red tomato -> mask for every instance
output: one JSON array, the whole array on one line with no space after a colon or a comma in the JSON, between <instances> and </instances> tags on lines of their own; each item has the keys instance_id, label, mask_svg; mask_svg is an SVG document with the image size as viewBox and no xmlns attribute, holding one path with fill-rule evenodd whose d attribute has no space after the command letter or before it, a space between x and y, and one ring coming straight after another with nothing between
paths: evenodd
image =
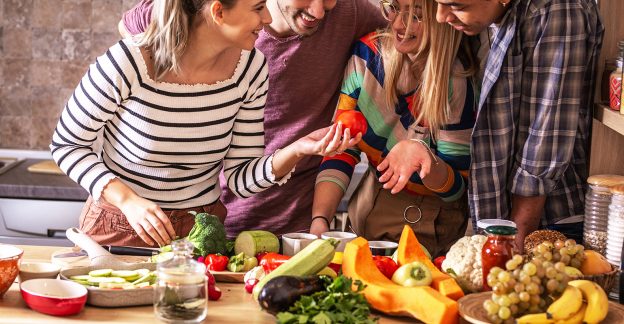
<instances>
[{"instance_id":1,"label":"red tomato","mask_svg":"<svg viewBox=\"0 0 624 324\"><path fill-rule=\"evenodd\" d=\"M373 260L375 263L377 267L387 278L391 279L394 273L399 267L392 259L392 258L385 256L373 256Z\"/></svg>"},{"instance_id":2,"label":"red tomato","mask_svg":"<svg viewBox=\"0 0 624 324\"><path fill-rule=\"evenodd\" d=\"M366 119L362 113L354 110L346 110L340 112L336 119L336 123L341 121L343 125L350 130L350 134L353 138L359 133L365 134L367 130L367 123Z\"/></svg>"},{"instance_id":3,"label":"red tomato","mask_svg":"<svg viewBox=\"0 0 624 324\"><path fill-rule=\"evenodd\" d=\"M212 271L225 271L226 268L229 260L228 256L224 256L219 254L209 254L205 257L204 262L208 269Z\"/></svg>"}]
</instances>

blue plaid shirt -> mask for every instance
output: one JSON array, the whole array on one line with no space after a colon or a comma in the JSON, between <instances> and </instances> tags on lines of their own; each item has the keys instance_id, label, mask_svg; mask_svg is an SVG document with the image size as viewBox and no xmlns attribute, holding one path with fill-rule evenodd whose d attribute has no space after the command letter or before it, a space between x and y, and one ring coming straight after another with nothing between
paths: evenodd
<instances>
[{"instance_id":1,"label":"blue plaid shirt","mask_svg":"<svg viewBox=\"0 0 624 324\"><path fill-rule=\"evenodd\" d=\"M505 15L492 42L485 70L478 112L472 138L472 159L469 195L473 219L494 218L509 219L512 194L523 196L547 196L542 221L543 225L554 224L568 217L583 215L585 185L588 171L587 166L589 133L591 122L596 70L604 29L594 0L516 0Z\"/></svg>"}]
</instances>

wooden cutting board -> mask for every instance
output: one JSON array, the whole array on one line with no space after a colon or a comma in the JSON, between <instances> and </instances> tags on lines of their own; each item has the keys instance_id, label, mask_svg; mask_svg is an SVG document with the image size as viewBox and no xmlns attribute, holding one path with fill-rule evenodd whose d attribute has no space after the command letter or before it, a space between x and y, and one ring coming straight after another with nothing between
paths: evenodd
<instances>
[{"instance_id":1,"label":"wooden cutting board","mask_svg":"<svg viewBox=\"0 0 624 324\"><path fill-rule=\"evenodd\" d=\"M32 173L52 174L57 175L63 175L65 174L57 165L53 160L44 160L46 161L39 162L32 165L27 168L28 171Z\"/></svg>"}]
</instances>

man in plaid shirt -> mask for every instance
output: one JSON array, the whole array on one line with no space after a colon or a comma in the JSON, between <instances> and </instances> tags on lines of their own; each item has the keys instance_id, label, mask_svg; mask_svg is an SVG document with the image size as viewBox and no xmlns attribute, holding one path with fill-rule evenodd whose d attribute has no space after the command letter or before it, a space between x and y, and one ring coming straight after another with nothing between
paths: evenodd
<instances>
[{"instance_id":1,"label":"man in plaid shirt","mask_svg":"<svg viewBox=\"0 0 624 324\"><path fill-rule=\"evenodd\" d=\"M588 147L596 69L604 31L595 0L436 0L438 4L437 21L447 23L469 35L476 35L487 30L485 45L491 44L484 73L478 112L472 137L469 199L474 220L488 218L501 218L514 220L518 226L517 243L521 250L526 235L539 228L545 227L558 230L572 238L581 239L587 166Z\"/></svg>"}]
</instances>

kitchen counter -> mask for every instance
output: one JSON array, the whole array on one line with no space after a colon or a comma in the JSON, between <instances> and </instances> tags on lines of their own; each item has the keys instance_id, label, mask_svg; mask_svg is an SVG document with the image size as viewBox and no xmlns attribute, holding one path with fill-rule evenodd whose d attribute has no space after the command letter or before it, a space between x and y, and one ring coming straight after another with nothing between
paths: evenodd
<instances>
[{"instance_id":1,"label":"kitchen counter","mask_svg":"<svg viewBox=\"0 0 624 324\"><path fill-rule=\"evenodd\" d=\"M87 305L83 311L77 315L66 317L57 317L41 314L30 309L22 299L17 282L15 282L0 301L0 323L10 323L14 324L23 323L36 324L57 323L99 323L103 322L126 323L153 323L157 322L152 306L131 307L123 308L100 308ZM242 284L224 283L216 283L224 293L219 301L209 301L208 306L208 315L204 323L275 323L275 318L271 315L262 311L256 302L252 299L251 295L246 293ZM29 246L17 246L25 251L22 260L49 262L52 254L59 247ZM414 319L382 316L379 323L414 323Z\"/></svg>"}]
</instances>

